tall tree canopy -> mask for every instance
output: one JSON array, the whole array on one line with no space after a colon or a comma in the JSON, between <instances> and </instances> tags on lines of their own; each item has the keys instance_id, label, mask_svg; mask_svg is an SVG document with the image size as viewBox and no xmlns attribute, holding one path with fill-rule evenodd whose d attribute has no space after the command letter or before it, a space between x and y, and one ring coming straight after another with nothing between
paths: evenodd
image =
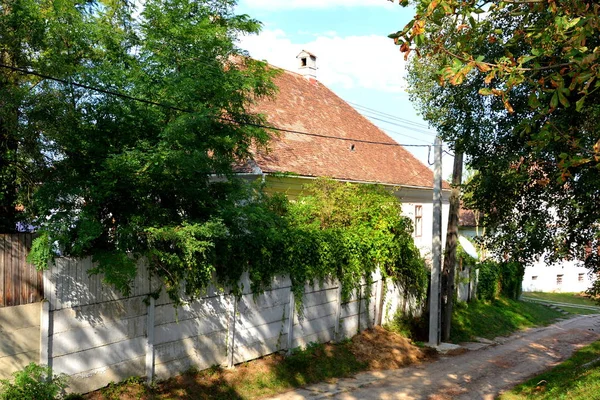
<instances>
[{"instance_id":1,"label":"tall tree canopy","mask_svg":"<svg viewBox=\"0 0 600 400\"><path fill-rule=\"evenodd\" d=\"M444 138L466 154L470 166L478 172L467 186L470 196L469 206L486 214L485 224L494 232L491 244L502 254L527 263L543 253L550 259L578 258L594 271L600 271L600 256L598 249L600 238L600 107L598 89L600 85L600 6L596 1L576 0L521 0L499 1L418 0L410 3L416 7L417 15L404 29L391 35L407 56L414 53L410 75L413 96L427 120L437 127Z\"/></svg>"},{"instance_id":2,"label":"tall tree canopy","mask_svg":"<svg viewBox=\"0 0 600 400\"><path fill-rule=\"evenodd\" d=\"M43 266L52 255L92 256L106 279L125 292L136 272L135 258L149 256L154 272L162 276L177 275L163 249L171 249L170 256L191 261L181 275L193 287L205 285L215 270L203 255L211 245L207 238L220 235L224 228L217 211L236 201L236 181L215 182L211 175L232 176L232 165L248 156L250 145L267 141L267 133L258 127L263 119L247 110L254 99L274 92L267 65L247 58L234 44L238 35L256 33L261 25L247 16L233 14L234 0L147 0L139 10L126 0L2 0L0 4L0 149L2 156L0 179L4 214L9 215L17 202L25 206L26 213L41 234L34 244L33 260Z\"/></svg>"}]
</instances>

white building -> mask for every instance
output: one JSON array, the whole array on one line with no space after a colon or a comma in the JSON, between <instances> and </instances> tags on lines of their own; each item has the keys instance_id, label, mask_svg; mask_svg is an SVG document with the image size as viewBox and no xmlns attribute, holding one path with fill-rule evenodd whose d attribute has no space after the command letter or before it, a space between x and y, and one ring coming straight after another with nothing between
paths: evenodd
<instances>
[{"instance_id":1,"label":"white building","mask_svg":"<svg viewBox=\"0 0 600 400\"><path fill-rule=\"evenodd\" d=\"M531 292L535 291L546 292L582 292L591 287L594 280L587 268L583 267L581 261L565 261L552 265L548 265L543 259L539 259L533 266L526 267L522 287L523 292Z\"/></svg>"}]
</instances>

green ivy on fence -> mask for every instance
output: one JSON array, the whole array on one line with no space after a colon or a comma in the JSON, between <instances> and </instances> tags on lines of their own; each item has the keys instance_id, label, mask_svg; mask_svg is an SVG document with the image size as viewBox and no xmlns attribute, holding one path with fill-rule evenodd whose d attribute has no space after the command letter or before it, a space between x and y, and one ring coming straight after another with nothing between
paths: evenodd
<instances>
[{"instance_id":1,"label":"green ivy on fence","mask_svg":"<svg viewBox=\"0 0 600 400\"><path fill-rule=\"evenodd\" d=\"M125 292L133 279L131 267L135 258L147 257L152 273L161 279L169 295L176 303L181 301L181 287L184 286L186 295L196 297L202 295L215 276L222 287L229 287L237 296L242 292L239 284L242 273L248 271L253 291L257 293L267 289L276 275L289 274L296 298L301 302L305 284L337 279L342 284L342 299L347 300L363 281L370 283L372 274L378 267L382 275L401 285L408 294L420 299L424 297L427 287L427 269L413 240L411 220L401 215L401 204L394 194L381 186L344 183L327 179L318 179L304 189L303 195L293 202L281 194L267 195L260 188L250 187L234 202L225 202L209 221L147 229L138 239L146 244L147 251L143 254L132 254L130 265L121 260L114 262L101 251L93 252L95 261L101 261L93 272L104 274L104 280ZM38 246L31 259L44 266L49 240L45 236L45 246Z\"/></svg>"},{"instance_id":2,"label":"green ivy on fence","mask_svg":"<svg viewBox=\"0 0 600 400\"><path fill-rule=\"evenodd\" d=\"M512 299L518 299L521 293L521 285L524 273L524 266L516 262L498 262L491 260L486 260L479 265L479 271L477 293L477 297L484 300L493 300L502 295L503 296Z\"/></svg>"}]
</instances>

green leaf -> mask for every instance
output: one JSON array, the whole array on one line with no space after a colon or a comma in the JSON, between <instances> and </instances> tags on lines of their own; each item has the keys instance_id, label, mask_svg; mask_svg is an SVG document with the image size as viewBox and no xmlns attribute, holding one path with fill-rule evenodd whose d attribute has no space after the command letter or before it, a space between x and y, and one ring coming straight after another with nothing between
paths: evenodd
<instances>
[{"instance_id":1,"label":"green leaf","mask_svg":"<svg viewBox=\"0 0 600 400\"><path fill-rule=\"evenodd\" d=\"M520 65L527 63L527 62L532 60L538 57L534 55L535 56L521 56L517 61Z\"/></svg>"},{"instance_id":2,"label":"green leaf","mask_svg":"<svg viewBox=\"0 0 600 400\"><path fill-rule=\"evenodd\" d=\"M528 100L528 104L532 109L536 109L541 106L541 104L539 100L536 92L532 92L529 96Z\"/></svg>"},{"instance_id":3,"label":"green leaf","mask_svg":"<svg viewBox=\"0 0 600 400\"><path fill-rule=\"evenodd\" d=\"M555 93L557 92L560 103L566 108L570 106L570 103L564 93L565 93L563 90L557 89ZM569 90L567 89L565 88L565 90Z\"/></svg>"},{"instance_id":4,"label":"green leaf","mask_svg":"<svg viewBox=\"0 0 600 400\"><path fill-rule=\"evenodd\" d=\"M559 91L555 90L551 98L550 105L552 109L555 109L558 105L559 101L558 92Z\"/></svg>"},{"instance_id":5,"label":"green leaf","mask_svg":"<svg viewBox=\"0 0 600 400\"><path fill-rule=\"evenodd\" d=\"M582 96L576 103L576 111L581 112L581 111L583 108L585 102L586 96Z\"/></svg>"}]
</instances>

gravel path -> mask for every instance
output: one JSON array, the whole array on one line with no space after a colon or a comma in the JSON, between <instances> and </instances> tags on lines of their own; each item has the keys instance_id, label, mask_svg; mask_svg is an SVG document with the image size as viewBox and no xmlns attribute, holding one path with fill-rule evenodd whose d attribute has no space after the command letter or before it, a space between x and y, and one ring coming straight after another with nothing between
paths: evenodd
<instances>
[{"instance_id":1,"label":"gravel path","mask_svg":"<svg viewBox=\"0 0 600 400\"><path fill-rule=\"evenodd\" d=\"M531 377L544 371L566 359L578 348L600 339L600 315L586 315L558 322L550 326L523 331L506 338L497 338L495 344L488 347L454 356L445 356L435 361L411 366L402 369L361 373L352 378L342 379L333 384L323 383L285 393L271 399L288 400L321 399L355 400L364 399L424 399L428 400L465 399L477 399L492 400L500 393Z\"/></svg>"}]
</instances>

